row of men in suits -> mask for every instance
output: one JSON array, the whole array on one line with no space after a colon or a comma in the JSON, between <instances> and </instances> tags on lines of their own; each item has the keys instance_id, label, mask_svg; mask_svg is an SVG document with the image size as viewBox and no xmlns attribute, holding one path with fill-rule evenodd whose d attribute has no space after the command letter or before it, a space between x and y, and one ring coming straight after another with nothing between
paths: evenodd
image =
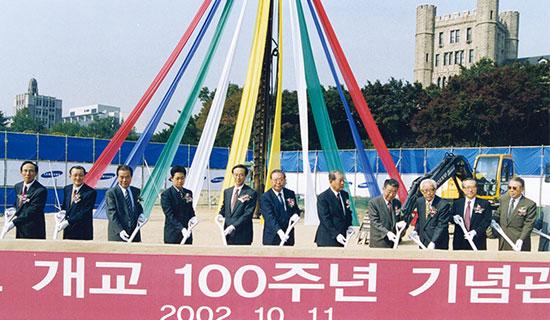
<instances>
[{"instance_id":1,"label":"row of men in suits","mask_svg":"<svg viewBox=\"0 0 550 320\"><path fill-rule=\"evenodd\" d=\"M489 202L477 197L477 188L475 180L467 179L462 182L465 197L451 204L435 195L436 182L428 178L420 183L421 196L416 203L417 220L414 231L425 246L430 249L449 249L448 222L454 223L453 216L458 215L463 219L467 233L457 226L453 240L453 250L470 250L469 237L481 251L486 249L486 230L493 218L500 223L503 230L514 242L515 247L530 251L530 236L536 216L536 204L523 196L524 180L515 176L508 184L508 193L500 199L501 205L493 217ZM16 227L16 238L46 239L44 211L48 190L36 180L38 165L31 161L24 161L20 168L23 181L15 185L16 199L14 217L7 226L7 231ZM244 183L248 174L248 167L239 164L232 168L234 186L225 190L220 213L224 218L224 234L229 245L251 245L253 237L252 218L256 206L257 192ZM314 239L318 246L345 246L347 232L351 225L352 217L348 193L344 190L344 174L338 171L330 171L329 176L329 188L317 197L317 208L320 222ZM294 231L286 233L291 217L299 212L295 193L286 187L286 175L278 169L270 173L272 188L263 194L260 200L260 211L264 218L263 245L277 245L282 242L286 245L294 245ZM117 168L117 185L106 192L109 241L128 241L139 221L144 219L139 189L131 185L133 170L130 166L122 165ZM73 184L65 185L63 202L60 208L67 213L57 228L64 231L63 239L93 240L93 207L98 193L83 182L86 171L82 166L74 166L68 171ZM165 216L164 243L180 243L185 237L187 245L193 242L189 222L195 216L192 191L183 188L186 172L185 167L175 166L170 171L172 186L161 193L161 206ZM383 195L370 200L368 210L371 220L370 247L393 247L396 225L410 224L410 218L401 213L401 203L395 198L399 186L396 180L389 179L384 182ZM510 250L514 249L500 237L499 250ZM132 240L138 243L141 239L139 230Z\"/></svg>"},{"instance_id":2,"label":"row of men in suits","mask_svg":"<svg viewBox=\"0 0 550 320\"><path fill-rule=\"evenodd\" d=\"M514 177L509 181L507 194L501 197L499 209L493 215L490 203L486 200L477 197L477 182L472 179L466 179L461 182L465 197L451 203L435 195L437 184L433 179L424 179L420 185L421 197L416 200L417 221L413 232L427 249L441 249L445 250L449 248L449 236L448 227L449 223L455 224L453 243L453 250L472 250L471 240L478 250L487 250L487 229L494 236L499 238L499 250L513 250L512 246L495 230L489 228L492 219L499 223L503 231L514 243L516 249L529 252L531 248L530 237L536 217L536 203L523 196L524 186L524 180L518 177ZM391 248L396 238L394 231L399 224L407 226L412 218L401 213L401 202L395 198L399 185L395 179L387 179L384 184L382 195L371 200L368 206L368 213L371 220L369 246L380 248ZM466 234L455 220L454 216L459 216L465 226Z\"/></svg>"},{"instance_id":3,"label":"row of men in suits","mask_svg":"<svg viewBox=\"0 0 550 320\"><path fill-rule=\"evenodd\" d=\"M24 161L20 167L20 171L23 181L15 184L16 199L14 204L15 212L11 220L5 227L5 232L9 232L12 228L16 228L16 238L39 239L46 239L44 211L47 198L47 189L35 179L39 171L38 165L31 161ZM96 191L83 183L83 179L86 172L84 168L80 166L74 166L68 172L73 183L64 187L64 197L61 205L61 209L66 211L65 217L59 228L64 230L63 239L91 240L93 237L93 232L92 213L97 194Z\"/></svg>"}]
</instances>

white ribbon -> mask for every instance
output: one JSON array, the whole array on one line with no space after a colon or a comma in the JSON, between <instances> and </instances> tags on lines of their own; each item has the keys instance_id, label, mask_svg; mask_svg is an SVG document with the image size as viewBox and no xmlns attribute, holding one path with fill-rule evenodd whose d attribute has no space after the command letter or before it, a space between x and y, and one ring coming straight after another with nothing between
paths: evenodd
<instances>
[{"instance_id":1,"label":"white ribbon","mask_svg":"<svg viewBox=\"0 0 550 320\"><path fill-rule=\"evenodd\" d=\"M299 112L300 132L302 148L302 155L303 169L305 181L304 200L304 225L318 225L319 221L316 204L316 192L310 167L309 156L308 123L307 100L307 88L305 76L305 72L301 42L296 5L296 0L288 0L289 5L293 47L295 72L298 100Z\"/></svg>"},{"instance_id":2,"label":"white ribbon","mask_svg":"<svg viewBox=\"0 0 550 320\"><path fill-rule=\"evenodd\" d=\"M494 220L492 220L491 223L491 227L498 232L507 243L511 246L513 250L517 252L520 251L520 248L517 248L515 244L512 241L505 233L502 229L500 225Z\"/></svg>"},{"instance_id":3,"label":"white ribbon","mask_svg":"<svg viewBox=\"0 0 550 320\"><path fill-rule=\"evenodd\" d=\"M300 217L296 214L290 217L289 224L285 233L285 240L281 240L279 246L284 246L291 232L294 227L298 222L300 219Z\"/></svg>"},{"instance_id":4,"label":"white ribbon","mask_svg":"<svg viewBox=\"0 0 550 320\"><path fill-rule=\"evenodd\" d=\"M193 229L198 225L199 221L196 216L193 216L188 222L188 228L187 228L189 236L184 236L180 244L185 244L185 243L190 235L191 235Z\"/></svg>"},{"instance_id":5,"label":"white ribbon","mask_svg":"<svg viewBox=\"0 0 550 320\"><path fill-rule=\"evenodd\" d=\"M473 239L467 234L469 234L466 228L462 217L458 215L455 215L453 218L455 223L459 225L461 228L465 236L465 237L474 251L478 251L477 247L473 241Z\"/></svg>"},{"instance_id":6,"label":"white ribbon","mask_svg":"<svg viewBox=\"0 0 550 320\"><path fill-rule=\"evenodd\" d=\"M229 75L233 64L234 56L247 3L247 0L244 0L238 21L235 30L230 47L227 53L222 73L218 82L216 91L199 143L197 147L197 151L195 155L184 185L196 195L200 194L203 185L207 167L219 126L227 93L229 82ZM193 197L193 207L196 208L199 197Z\"/></svg>"}]
</instances>

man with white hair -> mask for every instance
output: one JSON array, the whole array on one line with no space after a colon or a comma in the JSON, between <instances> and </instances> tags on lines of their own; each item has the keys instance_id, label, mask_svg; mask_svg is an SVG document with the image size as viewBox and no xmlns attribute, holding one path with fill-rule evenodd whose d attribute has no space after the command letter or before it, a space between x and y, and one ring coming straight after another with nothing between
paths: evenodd
<instances>
[{"instance_id":1,"label":"man with white hair","mask_svg":"<svg viewBox=\"0 0 550 320\"><path fill-rule=\"evenodd\" d=\"M422 243L429 249L440 249L447 250L449 246L449 242L448 225L450 217L450 204L446 201L435 195L437 184L433 179L424 179L420 185L420 190L423 196L417 199L416 204L416 209L418 216L414 232L417 233Z\"/></svg>"}]
</instances>

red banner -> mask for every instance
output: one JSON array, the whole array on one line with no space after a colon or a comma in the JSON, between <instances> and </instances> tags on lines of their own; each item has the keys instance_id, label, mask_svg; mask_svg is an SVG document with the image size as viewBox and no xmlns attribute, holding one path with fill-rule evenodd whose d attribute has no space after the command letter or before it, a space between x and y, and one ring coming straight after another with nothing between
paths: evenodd
<instances>
[{"instance_id":1,"label":"red banner","mask_svg":"<svg viewBox=\"0 0 550 320\"><path fill-rule=\"evenodd\" d=\"M518 319L546 317L550 306L550 263L530 262L497 262L418 260L251 257L125 254L68 253L0 251L0 314L3 319L242 319L306 319L317 320L340 319L419 319L443 318L464 319Z\"/></svg>"}]
</instances>

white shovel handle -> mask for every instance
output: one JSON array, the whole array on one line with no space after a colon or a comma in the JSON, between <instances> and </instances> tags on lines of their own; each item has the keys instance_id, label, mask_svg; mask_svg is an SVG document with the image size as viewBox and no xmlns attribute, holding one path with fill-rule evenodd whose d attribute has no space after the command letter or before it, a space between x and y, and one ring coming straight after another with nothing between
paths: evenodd
<instances>
[{"instance_id":1,"label":"white shovel handle","mask_svg":"<svg viewBox=\"0 0 550 320\"><path fill-rule=\"evenodd\" d=\"M456 223L460 226L467 240L474 251L478 251L477 247L471 238L467 236L468 232L466 228L463 220L461 216L457 215L456 214L453 218L455 222Z\"/></svg>"},{"instance_id":2,"label":"white shovel handle","mask_svg":"<svg viewBox=\"0 0 550 320\"><path fill-rule=\"evenodd\" d=\"M288 238L295 225L297 224L300 219L300 217L296 214L290 217L289 224L285 233L286 238ZM280 246L284 246L285 242L286 244L286 239L284 242L282 239L279 245Z\"/></svg>"},{"instance_id":3,"label":"white shovel handle","mask_svg":"<svg viewBox=\"0 0 550 320\"><path fill-rule=\"evenodd\" d=\"M224 233L225 229L224 231L225 218L221 215L218 214L215 219L217 225L218 225L222 239L222 242L224 246L227 246L227 240Z\"/></svg>"},{"instance_id":4,"label":"white shovel handle","mask_svg":"<svg viewBox=\"0 0 550 320\"><path fill-rule=\"evenodd\" d=\"M190 236L191 234L193 229L198 225L199 221L195 216L188 221L188 230ZM185 244L188 238L188 236L184 236L180 244Z\"/></svg>"},{"instance_id":5,"label":"white shovel handle","mask_svg":"<svg viewBox=\"0 0 550 320\"><path fill-rule=\"evenodd\" d=\"M503 238L512 248L513 250L517 252L519 251L515 244L512 241L505 233L502 229L500 225L494 220L492 220L491 223L491 225Z\"/></svg>"}]
</instances>

